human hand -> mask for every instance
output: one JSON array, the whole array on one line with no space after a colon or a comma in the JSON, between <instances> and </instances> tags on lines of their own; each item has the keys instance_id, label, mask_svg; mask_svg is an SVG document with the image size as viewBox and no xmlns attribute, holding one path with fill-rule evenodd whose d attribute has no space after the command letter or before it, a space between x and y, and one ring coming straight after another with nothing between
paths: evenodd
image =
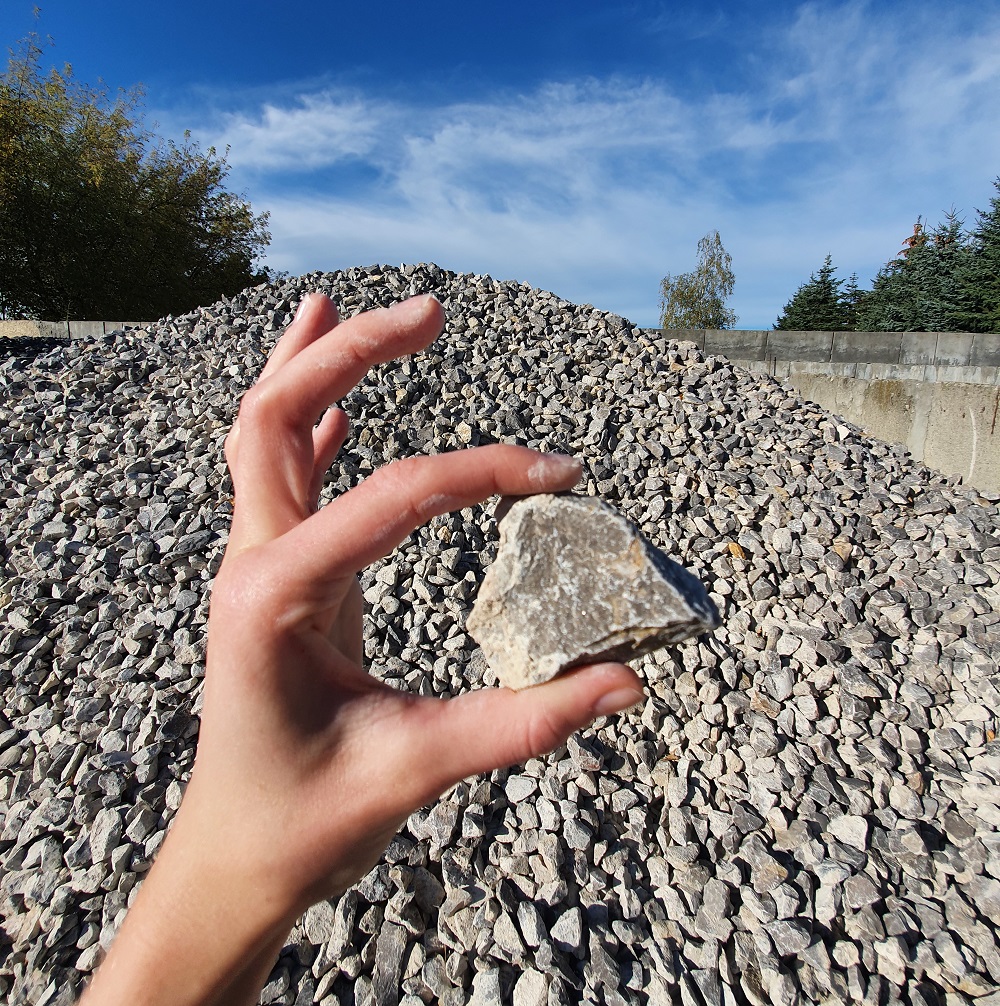
<instances>
[{"instance_id":1,"label":"human hand","mask_svg":"<svg viewBox=\"0 0 1000 1006\"><path fill-rule=\"evenodd\" d=\"M245 396L225 449L235 488L234 519L226 555L213 587L202 721L194 770L175 824L139 899L163 910L192 912L184 897L197 905L215 953L202 951L206 970L216 958L251 969L240 979L214 988L249 994L296 917L313 902L340 893L370 869L407 816L462 778L546 753L596 717L634 705L643 695L635 673L618 663L585 667L523 692L487 688L444 701L395 691L367 673L362 664L362 597L356 573L387 553L432 516L474 505L493 495L561 491L577 483L581 467L569 458L500 445L397 461L377 471L358 486L317 511L324 475L347 435L347 416L332 405L353 387L371 366L423 348L441 331L444 311L433 297L421 297L340 323L329 299L311 294L274 351L257 384ZM122 930L137 930L132 911Z\"/></svg>"}]
</instances>

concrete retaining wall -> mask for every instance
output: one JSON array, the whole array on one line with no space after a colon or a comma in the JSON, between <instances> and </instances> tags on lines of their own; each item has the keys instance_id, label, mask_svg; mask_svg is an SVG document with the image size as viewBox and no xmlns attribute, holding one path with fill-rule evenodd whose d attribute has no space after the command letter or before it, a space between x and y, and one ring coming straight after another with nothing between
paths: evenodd
<instances>
[{"instance_id":1,"label":"concrete retaining wall","mask_svg":"<svg viewBox=\"0 0 1000 1006\"><path fill-rule=\"evenodd\" d=\"M957 369L972 372L983 369L992 379L1000 365L1000 333L909 332L810 332L754 330L680 330L656 330L665 337L693 341L707 354L726 356L730 359L773 365L786 362L843 365L876 364L906 368L924 368L925 380L935 380L936 372Z\"/></svg>"},{"instance_id":2,"label":"concrete retaining wall","mask_svg":"<svg viewBox=\"0 0 1000 1006\"><path fill-rule=\"evenodd\" d=\"M751 369L767 371L798 391L803 397L841 416L879 438L904 445L916 459L948 474L960 474L965 482L985 492L1000 493L1000 334L944 333L875 333L671 330L661 332L665 337L695 341L707 354L720 355Z\"/></svg>"},{"instance_id":3,"label":"concrete retaining wall","mask_svg":"<svg viewBox=\"0 0 1000 1006\"><path fill-rule=\"evenodd\" d=\"M55 339L87 338L129 328L144 328L153 322L135 322L87 321L71 320L54 322L50 321L14 320L12 321L0 321L0 339L7 338L17 339L32 338Z\"/></svg>"},{"instance_id":4,"label":"concrete retaining wall","mask_svg":"<svg viewBox=\"0 0 1000 1006\"><path fill-rule=\"evenodd\" d=\"M947 474L960 474L966 483L987 492L1000 493L1000 386L990 384L839 376L796 372L783 379L804 397L851 421L880 439L905 445L914 457Z\"/></svg>"}]
</instances>

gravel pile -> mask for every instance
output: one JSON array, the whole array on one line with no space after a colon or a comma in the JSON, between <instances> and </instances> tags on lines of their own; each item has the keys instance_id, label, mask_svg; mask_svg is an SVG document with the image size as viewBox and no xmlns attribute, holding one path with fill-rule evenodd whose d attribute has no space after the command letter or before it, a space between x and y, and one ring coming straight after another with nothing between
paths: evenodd
<instances>
[{"instance_id":1,"label":"gravel pile","mask_svg":"<svg viewBox=\"0 0 1000 1006\"><path fill-rule=\"evenodd\" d=\"M329 291L346 315L430 290L449 313L445 335L417 358L379 368L344 403L355 429L326 491L337 494L392 457L499 441L574 452L585 460L586 486L637 521L651 540L704 579L725 620L714 635L643 659L649 697L644 709L600 723L549 757L464 783L412 816L377 868L340 899L311 908L292 934L261 997L273 1003L611 1004L1000 1003L1000 742L1000 516L997 498L961 486L794 395L770 378L639 330L620 318L525 286L423 266L305 275L139 331L84 341L1 363L3 444L0 663L0 998L12 1003L65 1003L99 961L178 807L196 743L209 587L225 546L231 501L221 446L237 404L305 290ZM493 682L463 625L479 580L497 549L493 504L435 520L362 578L369 609L365 646L374 674L419 693L453 693Z\"/></svg>"}]
</instances>

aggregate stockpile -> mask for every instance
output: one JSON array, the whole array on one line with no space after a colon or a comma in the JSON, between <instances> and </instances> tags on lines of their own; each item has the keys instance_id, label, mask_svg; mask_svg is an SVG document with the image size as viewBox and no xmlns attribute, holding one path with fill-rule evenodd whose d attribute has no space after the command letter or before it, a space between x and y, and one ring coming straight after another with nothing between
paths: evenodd
<instances>
[{"instance_id":1,"label":"aggregate stockpile","mask_svg":"<svg viewBox=\"0 0 1000 1006\"><path fill-rule=\"evenodd\" d=\"M380 863L354 890L308 911L281 954L261 1001L289 1003L782 1003L1000 1003L1000 743L1000 517L996 499L959 486L785 390L772 379L639 331L620 318L520 285L423 266L307 275L150 327L0 363L3 462L0 771L0 998L13 1003L67 1003L112 936L178 805L196 744L209 584L221 558L231 514L221 445L237 405L305 290L330 292L346 315L430 290L448 311L446 334L415 359L378 368L344 402L354 430L326 490L338 494L393 457L503 440L576 453L585 461L585 486L641 525L645 536L705 582L724 619L713 635L641 659L650 698L643 709L599 723L550 757L463 783L409 820ZM498 538L493 503L435 520L362 578L369 609L365 644L373 673L414 692L451 693L494 683L464 624Z\"/></svg>"}]
</instances>

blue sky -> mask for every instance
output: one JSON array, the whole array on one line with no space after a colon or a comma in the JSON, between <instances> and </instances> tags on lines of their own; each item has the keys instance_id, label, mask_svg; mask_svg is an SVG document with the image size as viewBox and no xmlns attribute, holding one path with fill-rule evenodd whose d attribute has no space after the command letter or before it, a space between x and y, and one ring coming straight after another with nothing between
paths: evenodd
<instances>
[{"instance_id":1,"label":"blue sky","mask_svg":"<svg viewBox=\"0 0 1000 1006\"><path fill-rule=\"evenodd\" d=\"M445 267L523 281L650 325L656 324L659 279L694 268L698 238L717 228L733 260L738 327L769 327L793 292L830 253L841 277L856 271L864 286L895 252L919 213L935 224L952 205L970 224L995 193L992 182L1000 173L1000 6L994 0L842 2L597 2L413 3L169 3L40 0L37 22L30 2L0 0L0 36L8 45L32 30L52 36L51 63L71 62L79 79L121 87L144 84L147 115L163 135L178 137L188 128L203 146L230 147L230 186L271 212L270 266L294 273L381 262L434 261Z\"/></svg>"}]
</instances>

